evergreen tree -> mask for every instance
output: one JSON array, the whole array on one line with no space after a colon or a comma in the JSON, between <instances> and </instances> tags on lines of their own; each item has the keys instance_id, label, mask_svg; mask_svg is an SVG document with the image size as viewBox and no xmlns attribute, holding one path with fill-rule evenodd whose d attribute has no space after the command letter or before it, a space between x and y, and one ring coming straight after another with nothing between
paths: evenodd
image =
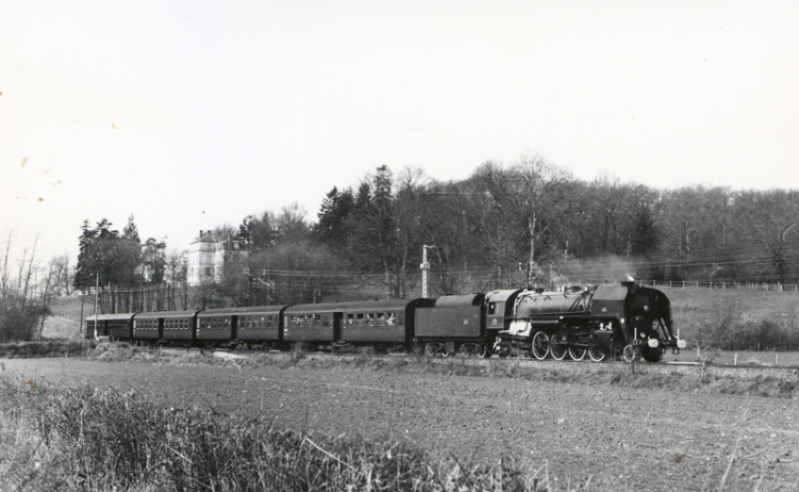
<instances>
[{"instance_id":1,"label":"evergreen tree","mask_svg":"<svg viewBox=\"0 0 799 492\"><path fill-rule=\"evenodd\" d=\"M355 208L355 199L350 188L340 192L335 186L326 196L322 203L320 211L317 215L319 220L313 227L313 232L317 240L337 251L343 251L346 249L348 233L347 220L353 212Z\"/></svg>"}]
</instances>

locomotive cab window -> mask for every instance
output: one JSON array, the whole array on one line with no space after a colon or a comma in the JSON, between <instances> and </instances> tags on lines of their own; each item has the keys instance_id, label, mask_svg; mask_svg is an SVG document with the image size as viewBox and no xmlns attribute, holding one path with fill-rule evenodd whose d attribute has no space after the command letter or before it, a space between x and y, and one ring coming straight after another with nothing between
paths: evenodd
<instances>
[{"instance_id":1,"label":"locomotive cab window","mask_svg":"<svg viewBox=\"0 0 799 492\"><path fill-rule=\"evenodd\" d=\"M492 302L488 304L488 314L491 315L495 314L496 312L496 303Z\"/></svg>"}]
</instances>

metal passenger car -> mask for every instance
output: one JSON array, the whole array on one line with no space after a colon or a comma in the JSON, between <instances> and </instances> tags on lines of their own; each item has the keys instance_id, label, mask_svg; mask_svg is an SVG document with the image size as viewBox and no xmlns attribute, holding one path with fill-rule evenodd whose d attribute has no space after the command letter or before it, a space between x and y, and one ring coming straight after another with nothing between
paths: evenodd
<instances>
[{"instance_id":1,"label":"metal passenger car","mask_svg":"<svg viewBox=\"0 0 799 492\"><path fill-rule=\"evenodd\" d=\"M226 308L207 310L198 313L196 325L196 341L201 344L262 344L270 348L279 348L282 341L281 315L286 306L260 306L258 307Z\"/></svg>"},{"instance_id":2,"label":"metal passenger car","mask_svg":"<svg viewBox=\"0 0 799 492\"><path fill-rule=\"evenodd\" d=\"M97 323L97 331L96 336L108 336L111 341L122 340L127 340L131 339L132 319L135 313L123 313L119 314L107 314L93 315L85 319L86 324L85 326L84 337L90 339L95 337L95 318Z\"/></svg>"},{"instance_id":3,"label":"metal passenger car","mask_svg":"<svg viewBox=\"0 0 799 492\"><path fill-rule=\"evenodd\" d=\"M341 329L340 342L353 345L368 344L384 349L401 345L408 348L414 339L416 330L416 319L415 312L420 308L434 306L434 299L417 298L409 300L385 300L344 303L340 305L341 315Z\"/></svg>"},{"instance_id":4,"label":"metal passenger car","mask_svg":"<svg viewBox=\"0 0 799 492\"><path fill-rule=\"evenodd\" d=\"M290 306L283 313L283 336L285 341L290 343L303 342L309 343L312 348L324 346L328 347L369 345L381 349L402 345L409 348L414 338L415 324L415 311L418 307L433 306L435 301L431 299L420 298L409 300L393 300L361 301L341 303L328 303Z\"/></svg>"},{"instance_id":5,"label":"metal passenger car","mask_svg":"<svg viewBox=\"0 0 799 492\"><path fill-rule=\"evenodd\" d=\"M137 313L133 319L133 339L152 342L177 343L187 346L193 345L196 339L195 332L195 323L196 315L199 311L189 310L191 311L172 311Z\"/></svg>"}]
</instances>

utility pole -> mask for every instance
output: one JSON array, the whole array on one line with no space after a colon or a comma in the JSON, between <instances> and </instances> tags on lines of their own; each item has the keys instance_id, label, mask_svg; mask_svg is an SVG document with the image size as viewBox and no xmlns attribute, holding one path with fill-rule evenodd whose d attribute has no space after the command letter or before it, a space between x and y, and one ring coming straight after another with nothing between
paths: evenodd
<instances>
[{"instance_id":1,"label":"utility pole","mask_svg":"<svg viewBox=\"0 0 799 492\"><path fill-rule=\"evenodd\" d=\"M427 258L427 252L428 248L436 248L433 246L423 245L423 253L422 264L419 266L422 271L422 297L427 298L429 293L428 288L428 273L430 269L430 265Z\"/></svg>"},{"instance_id":2,"label":"utility pole","mask_svg":"<svg viewBox=\"0 0 799 492\"><path fill-rule=\"evenodd\" d=\"M99 273L97 273L96 276L95 304L95 312L94 333L94 337L96 341L98 337L98 311L99 289Z\"/></svg>"}]
</instances>

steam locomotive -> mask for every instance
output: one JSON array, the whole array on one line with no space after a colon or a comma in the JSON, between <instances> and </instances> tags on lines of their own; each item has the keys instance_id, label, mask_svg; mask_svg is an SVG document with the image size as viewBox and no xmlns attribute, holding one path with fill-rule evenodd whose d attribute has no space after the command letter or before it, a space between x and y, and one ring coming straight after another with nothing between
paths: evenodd
<instances>
[{"instance_id":1,"label":"steam locomotive","mask_svg":"<svg viewBox=\"0 0 799 492\"><path fill-rule=\"evenodd\" d=\"M663 292L631 282L586 286L572 286L549 292L533 289L497 290L485 294L453 295L430 299L426 298L231 308L201 310L92 315L86 319L85 338L107 337L111 340L199 347L230 347L243 346L285 350L301 344L311 350L336 350L354 347L370 347L380 351L403 351L445 357L453 355L489 357L528 356L541 360L550 358L599 361L613 359L659 361L667 348L677 352L687 345L674 331L669 300Z\"/></svg>"}]
</instances>

